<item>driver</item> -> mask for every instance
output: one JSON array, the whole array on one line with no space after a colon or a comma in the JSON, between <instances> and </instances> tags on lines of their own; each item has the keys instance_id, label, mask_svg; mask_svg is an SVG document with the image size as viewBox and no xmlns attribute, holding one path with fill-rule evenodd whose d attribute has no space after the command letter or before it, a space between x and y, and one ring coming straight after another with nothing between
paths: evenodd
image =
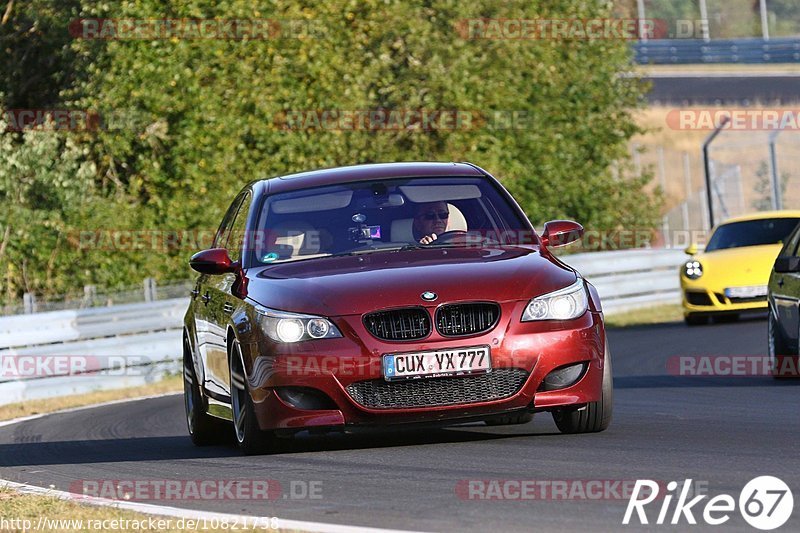
<instances>
[{"instance_id":1,"label":"driver","mask_svg":"<svg viewBox=\"0 0 800 533\"><path fill-rule=\"evenodd\" d=\"M421 204L417 208L412 225L414 239L421 244L429 244L436 240L438 236L445 232L447 228L449 216L449 208L447 202L430 202Z\"/></svg>"}]
</instances>

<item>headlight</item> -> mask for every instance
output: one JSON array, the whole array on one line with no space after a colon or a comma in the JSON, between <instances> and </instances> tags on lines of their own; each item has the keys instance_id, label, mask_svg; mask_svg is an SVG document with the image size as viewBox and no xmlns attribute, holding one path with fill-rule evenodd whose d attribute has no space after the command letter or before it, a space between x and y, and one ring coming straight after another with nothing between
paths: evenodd
<instances>
[{"instance_id":1,"label":"headlight","mask_svg":"<svg viewBox=\"0 0 800 533\"><path fill-rule=\"evenodd\" d=\"M530 301L523 314L521 321L556 320L567 320L576 318L584 314L588 308L588 299L582 278L578 278L576 282L565 288L537 297Z\"/></svg>"},{"instance_id":2,"label":"headlight","mask_svg":"<svg viewBox=\"0 0 800 533\"><path fill-rule=\"evenodd\" d=\"M702 266L700 262L695 260L686 262L684 266L684 274L687 278L692 279L696 279L700 278L703 274Z\"/></svg>"},{"instance_id":3,"label":"headlight","mask_svg":"<svg viewBox=\"0 0 800 533\"><path fill-rule=\"evenodd\" d=\"M261 326L267 336L278 342L287 343L292 343L305 340L343 337L335 325L326 318L310 315L298 314L258 307L256 308Z\"/></svg>"}]
</instances>

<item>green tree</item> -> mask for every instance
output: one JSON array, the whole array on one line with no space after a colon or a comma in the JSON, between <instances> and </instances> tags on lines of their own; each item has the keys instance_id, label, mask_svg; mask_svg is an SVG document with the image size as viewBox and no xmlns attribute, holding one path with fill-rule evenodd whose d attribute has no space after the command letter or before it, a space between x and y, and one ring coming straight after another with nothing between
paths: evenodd
<instances>
[{"instance_id":1,"label":"green tree","mask_svg":"<svg viewBox=\"0 0 800 533\"><path fill-rule=\"evenodd\" d=\"M594 230L655 226L659 200L643 191L648 180L627 172L627 143L637 129L630 112L642 103L643 85L635 78L619 74L629 71L632 59L628 41L609 39L468 39L462 32L464 19L586 19L611 17L611 3L599 0L508 1L480 0L465 3L454 0L334 0L329 3L224 1L198 0L177 6L154 0L139 0L108 4L84 3L74 17L124 19L269 19L281 21L282 35L265 40L74 40L69 47L72 68L80 70L80 76L55 76L65 108L97 110L106 120L104 129L66 135L94 170L90 208L68 220L69 231L128 228L171 230L213 229L235 193L249 180L314 168L380 161L427 160L471 160L503 179L535 223L559 217L575 218ZM475 127L427 130L412 128L382 131L282 128L278 125L287 112L320 110L349 111L374 110L458 110L486 117L515 115L523 118L512 128L477 122ZM124 253L82 251L76 256L72 284L133 284L149 274L163 280L189 277L186 260L192 249Z\"/></svg>"}]
</instances>

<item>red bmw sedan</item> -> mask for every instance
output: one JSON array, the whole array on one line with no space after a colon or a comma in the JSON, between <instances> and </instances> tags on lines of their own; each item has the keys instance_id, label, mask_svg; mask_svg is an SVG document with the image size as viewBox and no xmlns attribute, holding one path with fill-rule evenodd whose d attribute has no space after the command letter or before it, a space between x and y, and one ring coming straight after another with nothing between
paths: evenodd
<instances>
[{"instance_id":1,"label":"red bmw sedan","mask_svg":"<svg viewBox=\"0 0 800 533\"><path fill-rule=\"evenodd\" d=\"M548 250L579 239L584 229L574 221L549 221L540 237L509 193L489 173L469 163L393 163L334 168L265 179L248 184L230 205L210 249L195 254L189 263L199 274L185 318L183 339L186 412L190 436L196 445L212 443L232 426L239 447L245 454L267 451L277 438L303 431L348 431L379 426L409 427L420 424L451 425L478 420L495 425L528 422L535 412L550 411L562 433L601 432L610 424L612 408L612 372L600 301L594 287Z\"/></svg>"}]
</instances>

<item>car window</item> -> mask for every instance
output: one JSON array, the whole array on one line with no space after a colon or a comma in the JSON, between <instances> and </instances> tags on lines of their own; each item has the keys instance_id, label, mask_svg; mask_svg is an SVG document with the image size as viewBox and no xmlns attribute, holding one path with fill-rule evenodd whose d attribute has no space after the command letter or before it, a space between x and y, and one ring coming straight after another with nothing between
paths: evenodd
<instances>
[{"instance_id":1,"label":"car window","mask_svg":"<svg viewBox=\"0 0 800 533\"><path fill-rule=\"evenodd\" d=\"M774 244L785 242L800 220L796 218L775 218L771 219L765 219L736 222L720 225L716 230L709 241L706 251L752 246Z\"/></svg>"},{"instance_id":2,"label":"car window","mask_svg":"<svg viewBox=\"0 0 800 533\"><path fill-rule=\"evenodd\" d=\"M252 200L251 194L248 190L243 196L241 203L231 224L231 228L226 242L224 247L228 250L229 256L233 262L241 260L248 216L250 209L251 200Z\"/></svg>"},{"instance_id":3,"label":"car window","mask_svg":"<svg viewBox=\"0 0 800 533\"><path fill-rule=\"evenodd\" d=\"M255 244L257 261L270 263L350 253L367 253L391 251L410 245L419 245L422 237L432 234L447 234L444 239L433 241L432 246L452 246L481 243L484 239L496 242L501 234L504 243L529 244L535 241L528 221L490 181L472 177L425 177L358 182L320 187L277 194L267 198L260 210L256 233L265 236Z\"/></svg>"},{"instance_id":4,"label":"car window","mask_svg":"<svg viewBox=\"0 0 800 533\"><path fill-rule=\"evenodd\" d=\"M229 237L232 222L241 204L243 197L241 194L234 199L226 213L218 229L213 242L213 248L218 248L225 247Z\"/></svg>"},{"instance_id":5,"label":"car window","mask_svg":"<svg viewBox=\"0 0 800 533\"><path fill-rule=\"evenodd\" d=\"M800 222L796 227L793 233L790 237L788 241L782 250L780 256L783 257L796 257L800 256Z\"/></svg>"}]
</instances>

